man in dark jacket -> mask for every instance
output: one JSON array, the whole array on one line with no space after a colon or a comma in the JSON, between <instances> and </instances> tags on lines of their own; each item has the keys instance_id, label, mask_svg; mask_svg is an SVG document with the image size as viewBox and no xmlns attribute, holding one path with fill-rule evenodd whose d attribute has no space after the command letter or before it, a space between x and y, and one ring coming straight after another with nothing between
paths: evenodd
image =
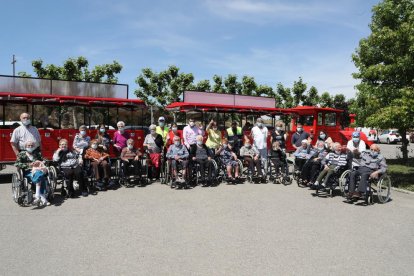
<instances>
[{"instance_id":1,"label":"man in dark jacket","mask_svg":"<svg viewBox=\"0 0 414 276\"><path fill-rule=\"evenodd\" d=\"M211 151L203 142L203 138L200 134L196 138L196 146L190 148L190 158L191 158L193 162L198 163L200 167L201 181L200 181L204 186L207 185L211 185L212 181L212 159L213 155ZM205 179L205 174L206 170L208 171L207 179L207 183Z\"/></svg>"}]
</instances>

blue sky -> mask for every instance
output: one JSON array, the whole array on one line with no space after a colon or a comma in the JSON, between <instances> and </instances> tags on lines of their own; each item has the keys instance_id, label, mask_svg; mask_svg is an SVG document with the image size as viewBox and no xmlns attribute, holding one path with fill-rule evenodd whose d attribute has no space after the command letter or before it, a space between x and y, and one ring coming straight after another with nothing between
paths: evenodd
<instances>
[{"instance_id":1,"label":"blue sky","mask_svg":"<svg viewBox=\"0 0 414 276\"><path fill-rule=\"evenodd\" d=\"M178 0L174 1L90 0L53 1L47 0L19 0L11 1L1 0L0 67L0 74L12 75L11 59L14 53L17 58L16 70L32 73L31 60L42 58L45 64L61 64L69 57L85 56L90 61L90 67L117 60L124 66L118 81L130 85L130 95L137 87L135 80L142 68L149 67L157 71L164 70L170 65L177 65L182 72L193 73L196 80L211 79L214 74L225 76L232 74L253 76L258 83L275 87L278 82L289 88L300 75L309 86L315 86L320 93L327 91L333 94L342 93L349 98L355 95L354 85L358 82L350 75L357 70L350 59L360 39L369 35L369 24L371 20L371 9L379 0L222 0Z\"/></svg>"}]
</instances>

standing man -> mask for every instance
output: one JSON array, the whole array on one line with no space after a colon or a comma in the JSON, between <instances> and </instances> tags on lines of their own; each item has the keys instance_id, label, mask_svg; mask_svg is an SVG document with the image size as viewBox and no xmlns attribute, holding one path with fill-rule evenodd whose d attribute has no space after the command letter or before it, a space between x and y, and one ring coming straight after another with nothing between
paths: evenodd
<instances>
[{"instance_id":1,"label":"standing man","mask_svg":"<svg viewBox=\"0 0 414 276\"><path fill-rule=\"evenodd\" d=\"M243 132L242 133L242 128L237 125L239 124L235 121L233 121L231 127L226 129L227 137L228 141L232 148L234 153L236 153L236 155L239 155L240 148L241 148Z\"/></svg>"},{"instance_id":2,"label":"standing man","mask_svg":"<svg viewBox=\"0 0 414 276\"><path fill-rule=\"evenodd\" d=\"M196 143L196 138L198 135L202 135L202 131L195 125L195 123L194 119L190 119L189 122L189 123L183 130L183 138L185 146L190 150L193 148L192 151L196 150L195 149Z\"/></svg>"},{"instance_id":3,"label":"standing man","mask_svg":"<svg viewBox=\"0 0 414 276\"><path fill-rule=\"evenodd\" d=\"M254 146L259 152L261 159L262 163L262 167L267 171L267 144L268 130L266 126L264 126L264 123L262 118L258 118L257 121L256 126L253 127L251 131L251 135L253 139L253 142Z\"/></svg>"},{"instance_id":4,"label":"standing man","mask_svg":"<svg viewBox=\"0 0 414 276\"><path fill-rule=\"evenodd\" d=\"M156 133L160 135L161 135L162 138L164 143L164 146L166 146L169 138L168 132L169 134L169 129L166 125L165 127L165 119L162 115L158 120L158 125L156 128Z\"/></svg>"},{"instance_id":5,"label":"standing man","mask_svg":"<svg viewBox=\"0 0 414 276\"><path fill-rule=\"evenodd\" d=\"M303 130L303 126L300 122L299 124L298 122L296 132L292 135L291 142L293 147L296 149L300 148L302 145L302 141L306 139L307 140L308 140L310 136L309 133L308 133Z\"/></svg>"},{"instance_id":6,"label":"standing man","mask_svg":"<svg viewBox=\"0 0 414 276\"><path fill-rule=\"evenodd\" d=\"M35 150L41 150L41 137L38 129L31 124L30 115L27 113L21 113L20 118L22 125L18 127L13 131L12 136L10 142L13 150L17 158L19 151L25 150L25 142L30 141L36 142L34 146Z\"/></svg>"}]
</instances>

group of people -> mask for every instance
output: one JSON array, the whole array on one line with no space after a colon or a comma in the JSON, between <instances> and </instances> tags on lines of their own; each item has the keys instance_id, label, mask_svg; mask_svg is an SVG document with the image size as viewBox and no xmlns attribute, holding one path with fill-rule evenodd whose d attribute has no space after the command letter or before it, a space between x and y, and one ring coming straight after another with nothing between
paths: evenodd
<instances>
[{"instance_id":1,"label":"group of people","mask_svg":"<svg viewBox=\"0 0 414 276\"><path fill-rule=\"evenodd\" d=\"M376 144L372 144L367 151L365 142L361 139L360 132L356 131L352 133L352 139L348 141L346 147L337 142L335 142L323 132L320 132L315 145L311 144L310 136L302 131L298 126L298 130L295 134L296 138L295 142L296 151L294 152L296 169L299 173L299 180L303 185L308 186L312 189L326 189L331 177L340 177L334 174L351 168L349 182L349 187L348 200L356 200L362 197L367 191L368 180L371 178L378 179L380 175L385 173L387 169L385 158L380 153L380 147ZM357 190L356 186L358 179L360 179Z\"/></svg>"},{"instance_id":2,"label":"group of people","mask_svg":"<svg viewBox=\"0 0 414 276\"><path fill-rule=\"evenodd\" d=\"M205 129L201 126L196 124L194 119L189 119L188 123L181 132L176 123L171 124L171 129L166 126L165 117L160 117L157 124L150 125L149 132L145 137L143 144L144 149L138 149L129 132L125 130L125 123L120 120L117 124L117 129L111 138L104 125L100 125L98 132L93 139L87 135L87 127L83 125L79 127L79 133L76 134L71 147L66 139L60 139L58 148L53 155L54 160L68 181L67 197L74 197L73 181L76 180L82 195L87 196L89 192L83 172L85 160L89 163L99 190L105 190L114 184L111 180L111 162L109 151L111 145L121 161L124 175L139 174L141 167L140 159L146 154L150 168L148 178L159 179L162 157L170 163L173 186L179 177L178 170L182 169L187 176L196 166L199 168L203 185L210 185L214 181L212 173L212 160L216 159L222 164L229 182L236 182L242 175L239 166L239 158L247 166L252 176L266 179L268 162L270 161L278 174L286 162L286 153L285 153L287 134L284 130L283 122L277 122L274 130L269 132L262 118L258 118L254 127L242 128L235 121L222 133L218 128L217 122L211 120ZM291 136L291 142L295 149L295 163L304 183L311 186L326 185L327 181L339 167L352 166L352 162L357 163L358 169L352 172L350 183L350 196L357 198L364 192L368 177L377 177L386 170L385 159L379 154L380 150L377 145L372 145L370 151L365 151L365 144L360 138L359 132L355 132L345 152L340 144L336 143L321 130L317 138L304 131L302 125L298 123L296 132ZM36 187L35 202L42 202L45 206L49 204L44 196L46 171L43 169L45 165L41 152L41 138L39 132L31 123L29 114L23 113L20 117L22 125L15 129L10 141L17 158L16 166L24 170L25 177L29 178ZM355 192L355 178L361 175L361 183ZM268 139L270 139L270 149L268 149ZM246 135L247 129L251 132Z\"/></svg>"}]
</instances>

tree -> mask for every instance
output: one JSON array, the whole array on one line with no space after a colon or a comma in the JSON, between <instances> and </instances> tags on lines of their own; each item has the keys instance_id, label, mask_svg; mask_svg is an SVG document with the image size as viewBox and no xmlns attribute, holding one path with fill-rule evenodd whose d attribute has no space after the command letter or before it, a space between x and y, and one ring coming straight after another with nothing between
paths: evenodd
<instances>
[{"instance_id":1,"label":"tree","mask_svg":"<svg viewBox=\"0 0 414 276\"><path fill-rule=\"evenodd\" d=\"M154 72L149 68L142 69L142 73L138 76L135 82L138 84L139 88L135 90L136 96L145 101L147 105L156 106L160 108L164 108L167 105L173 102L179 101L182 96L184 91L190 89L194 79L193 74L180 73L178 67L172 65L165 70L158 73Z\"/></svg>"},{"instance_id":2,"label":"tree","mask_svg":"<svg viewBox=\"0 0 414 276\"><path fill-rule=\"evenodd\" d=\"M319 102L321 107L331 107L333 105L333 101L331 95L330 96L329 92L323 92L320 97L320 101Z\"/></svg>"},{"instance_id":3,"label":"tree","mask_svg":"<svg viewBox=\"0 0 414 276\"><path fill-rule=\"evenodd\" d=\"M303 101L303 105L306 106L316 106L319 102L320 99L318 93L318 91L313 85L309 90L305 96L305 98Z\"/></svg>"},{"instance_id":4,"label":"tree","mask_svg":"<svg viewBox=\"0 0 414 276\"><path fill-rule=\"evenodd\" d=\"M189 89L193 90L206 92L211 90L211 86L209 80L203 80L199 81L196 85L190 85L190 87Z\"/></svg>"},{"instance_id":5,"label":"tree","mask_svg":"<svg viewBox=\"0 0 414 276\"><path fill-rule=\"evenodd\" d=\"M225 91L224 87L223 86L223 80L221 76L215 75L213 77L214 86L213 84L213 91L219 93L224 93Z\"/></svg>"},{"instance_id":6,"label":"tree","mask_svg":"<svg viewBox=\"0 0 414 276\"><path fill-rule=\"evenodd\" d=\"M42 59L35 60L31 63L38 78L46 78L56 80L84 81L91 82L117 83L118 79L115 75L120 73L122 69L122 65L115 61L111 64L97 65L90 71L88 67L89 63L85 57L79 56L81 57L67 59L62 66L51 64L44 66ZM19 76L31 76L25 72L19 72Z\"/></svg>"},{"instance_id":7,"label":"tree","mask_svg":"<svg viewBox=\"0 0 414 276\"><path fill-rule=\"evenodd\" d=\"M237 75L235 75L229 74L225 80L224 81L225 89L225 93L230 94L240 94L241 90L241 85L238 81L237 79Z\"/></svg>"},{"instance_id":8,"label":"tree","mask_svg":"<svg viewBox=\"0 0 414 276\"><path fill-rule=\"evenodd\" d=\"M247 95L252 96L256 94L257 85L253 77L245 76L242 77L241 90L241 94L243 95Z\"/></svg>"},{"instance_id":9,"label":"tree","mask_svg":"<svg viewBox=\"0 0 414 276\"><path fill-rule=\"evenodd\" d=\"M294 104L296 106L302 103L302 102L305 98L305 96L304 94L307 88L307 86L303 81L301 77L299 77L299 80L294 82L293 88L292 88Z\"/></svg>"},{"instance_id":10,"label":"tree","mask_svg":"<svg viewBox=\"0 0 414 276\"><path fill-rule=\"evenodd\" d=\"M278 105L279 107L286 108L290 108L294 106L293 103L293 97L292 97L290 88L286 88L280 83L278 83L276 89L276 94L278 94L279 95L281 100Z\"/></svg>"},{"instance_id":11,"label":"tree","mask_svg":"<svg viewBox=\"0 0 414 276\"><path fill-rule=\"evenodd\" d=\"M385 0L373 7L372 21L370 25L371 33L368 37L360 40L359 45L352 57L359 72L352 75L359 80L356 104L358 124L367 123L374 127L385 128L398 128L402 138L402 147L403 159L407 161L408 155L406 133L408 129L414 127L412 116L413 105L409 97L414 94L414 11L414 0Z\"/></svg>"}]
</instances>

